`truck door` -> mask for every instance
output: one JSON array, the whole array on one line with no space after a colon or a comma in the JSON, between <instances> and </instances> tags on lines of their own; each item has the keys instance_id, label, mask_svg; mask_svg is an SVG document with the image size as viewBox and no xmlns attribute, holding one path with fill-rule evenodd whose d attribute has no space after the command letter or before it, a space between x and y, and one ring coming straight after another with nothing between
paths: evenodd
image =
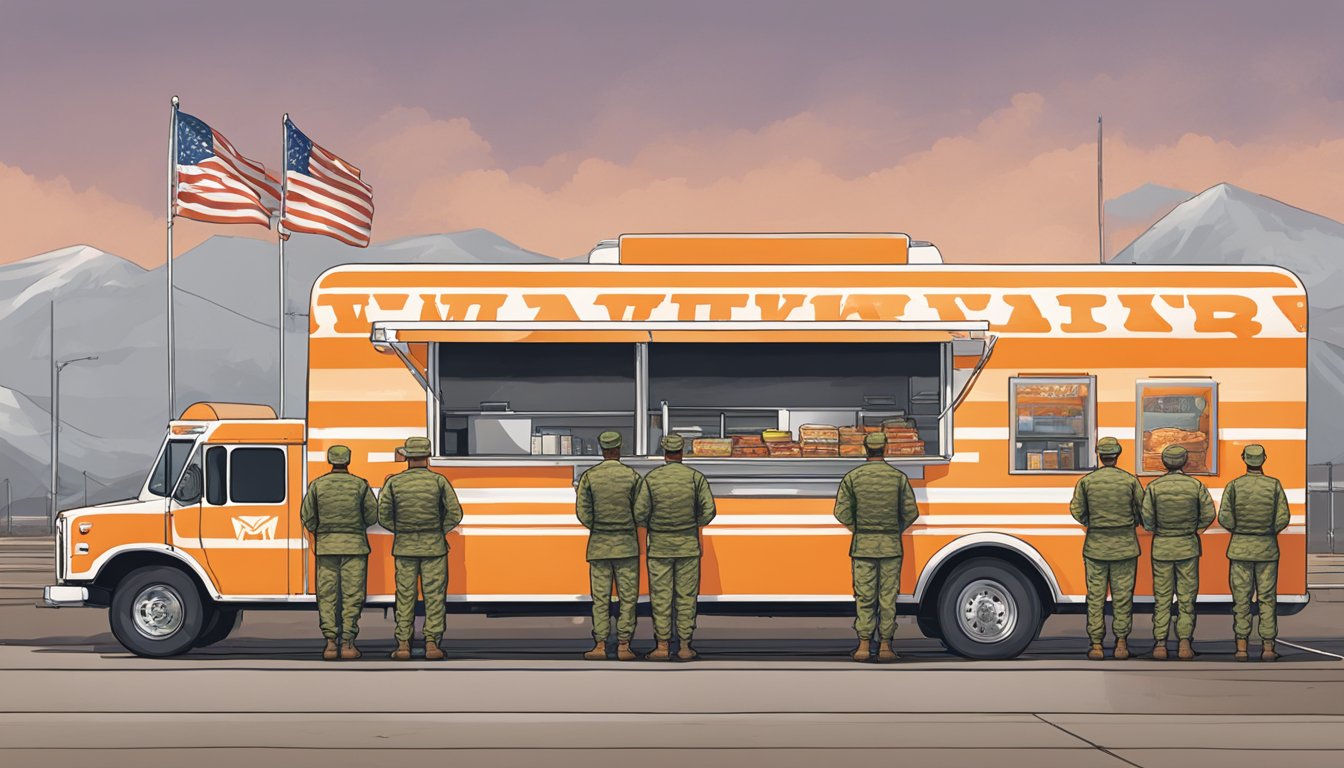
<instances>
[{"instance_id":1,"label":"truck door","mask_svg":"<svg viewBox=\"0 0 1344 768\"><path fill-rule=\"evenodd\" d=\"M205 487L200 509L201 544L212 576L221 593L226 596L283 597L288 593L288 560L291 532L291 516L288 509L288 445L207 445L204 452Z\"/></svg>"}]
</instances>

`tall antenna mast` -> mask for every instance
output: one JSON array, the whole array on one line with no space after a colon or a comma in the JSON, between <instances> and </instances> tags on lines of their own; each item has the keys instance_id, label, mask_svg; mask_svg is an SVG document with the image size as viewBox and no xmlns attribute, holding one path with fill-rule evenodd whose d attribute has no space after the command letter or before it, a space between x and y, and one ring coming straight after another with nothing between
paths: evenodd
<instances>
[{"instance_id":1,"label":"tall antenna mast","mask_svg":"<svg viewBox=\"0 0 1344 768\"><path fill-rule=\"evenodd\" d=\"M1099 251L1099 263L1106 264L1106 255L1104 225L1103 162L1103 125L1102 116L1098 115L1097 147L1097 204Z\"/></svg>"}]
</instances>

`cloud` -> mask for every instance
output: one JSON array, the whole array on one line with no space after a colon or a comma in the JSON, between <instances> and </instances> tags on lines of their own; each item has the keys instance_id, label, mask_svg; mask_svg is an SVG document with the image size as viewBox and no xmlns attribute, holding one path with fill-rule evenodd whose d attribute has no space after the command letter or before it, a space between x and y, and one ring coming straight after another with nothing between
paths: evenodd
<instances>
[{"instance_id":1,"label":"cloud","mask_svg":"<svg viewBox=\"0 0 1344 768\"><path fill-rule=\"evenodd\" d=\"M19 168L0 163L0 208L6 219L5 236L0 243L0 263L6 263L76 244L87 244L123 257L142 266L152 268L163 263L166 240L163 217L96 188L77 189L66 178L40 179ZM203 241L212 233L208 226L180 220L175 227L175 251L179 254Z\"/></svg>"},{"instance_id":2,"label":"cloud","mask_svg":"<svg viewBox=\"0 0 1344 768\"><path fill-rule=\"evenodd\" d=\"M1038 93L1019 93L967 131L904 149L903 115L878 109L809 110L750 129L710 126L686 132L648 135L636 151L616 157L585 144L529 166L506 167L488 141L466 118L437 118L424 109L398 106L373 120L337 151L360 165L375 188L377 240L478 227L490 229L530 249L566 258L584 253L599 239L637 231L901 231L936 242L950 261L1095 261L1096 255L1095 144L1088 130L1060 129L1060 100ZM1197 192L1220 182L1232 183L1341 220L1344 208L1332 181L1344 167L1344 137L1306 142L1285 137L1321 134L1314 123L1241 144L1194 132L1163 143L1136 139L1108 128L1105 187L1112 199L1148 183ZM0 253L3 261L82 241L152 266L162 260L162 219L97 189L77 190L63 179L44 181L0 165L0 192L20 223ZM1116 221L1108 233L1108 253L1116 253L1151 222ZM179 231L179 251L222 228L183 223ZM230 227L228 234L270 237L258 228ZM616 117L601 115L602 132L619 132ZM881 138L888 127L894 136L889 147ZM630 132L646 128L636 117Z\"/></svg>"}]
</instances>

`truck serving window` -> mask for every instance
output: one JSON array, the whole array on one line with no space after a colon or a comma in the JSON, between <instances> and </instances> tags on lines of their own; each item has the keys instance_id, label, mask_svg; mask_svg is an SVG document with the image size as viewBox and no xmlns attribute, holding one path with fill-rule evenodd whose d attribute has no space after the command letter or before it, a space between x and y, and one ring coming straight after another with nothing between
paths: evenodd
<instances>
[{"instance_id":1,"label":"truck serving window","mask_svg":"<svg viewBox=\"0 0 1344 768\"><path fill-rule=\"evenodd\" d=\"M1095 377L1024 377L1010 378L1011 438L1013 447L1012 472L1080 472L1096 468L1094 459L1096 422Z\"/></svg>"},{"instance_id":2,"label":"truck serving window","mask_svg":"<svg viewBox=\"0 0 1344 768\"><path fill-rule=\"evenodd\" d=\"M1142 450L1139 465L1139 474L1153 475L1165 472L1160 453L1168 446L1177 445L1188 450L1188 461L1184 471L1188 474L1208 475L1216 473L1217 443L1217 383L1209 379L1161 379L1140 381L1137 385L1137 435L1141 437Z\"/></svg>"},{"instance_id":3,"label":"truck serving window","mask_svg":"<svg viewBox=\"0 0 1344 768\"><path fill-rule=\"evenodd\" d=\"M617 430L624 435L624 451L634 451L635 347L629 343L494 343L456 342L438 344L442 413L440 455L599 455L597 437L602 431Z\"/></svg>"},{"instance_id":4,"label":"truck serving window","mask_svg":"<svg viewBox=\"0 0 1344 768\"><path fill-rule=\"evenodd\" d=\"M690 456L754 458L855 458L864 456L863 439L867 433L881 431L888 435L888 456L938 455L941 451L939 418L945 409L941 349L938 343L816 342L745 343L689 343L652 343L649 348L650 445L655 451L659 439L669 430L686 438Z\"/></svg>"},{"instance_id":5,"label":"truck serving window","mask_svg":"<svg viewBox=\"0 0 1344 768\"><path fill-rule=\"evenodd\" d=\"M195 444L194 440L169 440L162 451L158 463L152 472L147 488L150 493L162 497L167 495L175 484Z\"/></svg>"},{"instance_id":6,"label":"truck serving window","mask_svg":"<svg viewBox=\"0 0 1344 768\"><path fill-rule=\"evenodd\" d=\"M278 448L247 448L234 448L230 453L231 467L229 474L229 498L234 503L279 503L285 501L285 451Z\"/></svg>"}]
</instances>

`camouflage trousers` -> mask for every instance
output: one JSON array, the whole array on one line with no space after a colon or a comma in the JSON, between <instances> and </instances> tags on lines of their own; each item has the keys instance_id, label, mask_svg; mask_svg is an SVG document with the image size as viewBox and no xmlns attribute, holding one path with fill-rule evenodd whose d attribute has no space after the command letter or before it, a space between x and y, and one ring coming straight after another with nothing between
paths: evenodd
<instances>
[{"instance_id":1,"label":"camouflage trousers","mask_svg":"<svg viewBox=\"0 0 1344 768\"><path fill-rule=\"evenodd\" d=\"M636 609L639 590L639 556L625 558L600 559L590 561L590 591L592 602L593 635L595 640L604 642L609 638L611 627L611 596L614 583L619 605L619 617L617 623L617 635L619 642L632 640L636 624Z\"/></svg>"},{"instance_id":2,"label":"camouflage trousers","mask_svg":"<svg viewBox=\"0 0 1344 768\"><path fill-rule=\"evenodd\" d=\"M853 590L856 608L856 616L853 626L860 640L870 640L876 630L879 641L890 641L894 636L897 624L896 612L902 557L875 558L852 557Z\"/></svg>"},{"instance_id":3,"label":"camouflage trousers","mask_svg":"<svg viewBox=\"0 0 1344 768\"><path fill-rule=\"evenodd\" d=\"M1277 585L1278 561L1259 562L1230 560L1229 584L1233 599L1233 624L1235 637L1240 640L1249 638L1252 624L1250 606L1253 593L1258 603L1259 611L1259 634L1262 640L1274 640L1277 635Z\"/></svg>"},{"instance_id":4,"label":"camouflage trousers","mask_svg":"<svg viewBox=\"0 0 1344 768\"><path fill-rule=\"evenodd\" d=\"M1176 633L1179 640L1192 640L1196 622L1195 609L1199 588L1199 556L1178 561L1152 560L1152 569L1154 600L1153 626L1154 638L1159 644L1167 642L1170 627L1172 599L1174 590L1177 609Z\"/></svg>"},{"instance_id":5,"label":"camouflage trousers","mask_svg":"<svg viewBox=\"0 0 1344 768\"><path fill-rule=\"evenodd\" d=\"M676 635L682 643L689 643L696 627L697 605L700 577L700 556L664 558L649 557L647 561L650 597L655 640L666 641L671 639L675 607Z\"/></svg>"},{"instance_id":6,"label":"camouflage trousers","mask_svg":"<svg viewBox=\"0 0 1344 768\"><path fill-rule=\"evenodd\" d=\"M1105 635L1105 605L1108 587L1112 598L1113 614L1112 630L1116 638L1127 638L1131 631L1132 621L1133 595L1137 571L1137 558L1121 560L1100 560L1084 557L1087 594L1087 631L1092 644L1101 644Z\"/></svg>"},{"instance_id":7,"label":"camouflage trousers","mask_svg":"<svg viewBox=\"0 0 1344 768\"><path fill-rule=\"evenodd\" d=\"M425 610L424 636L426 641L440 642L445 629L446 619L445 599L448 580L447 556L440 555L428 557L395 556L395 637L398 642L409 641L414 634L414 618L418 592L423 593Z\"/></svg>"},{"instance_id":8,"label":"camouflage trousers","mask_svg":"<svg viewBox=\"0 0 1344 768\"><path fill-rule=\"evenodd\" d=\"M352 641L358 636L358 624L366 598L367 555L317 555L316 560L316 596L320 630L326 639L341 638L346 641Z\"/></svg>"}]
</instances>

